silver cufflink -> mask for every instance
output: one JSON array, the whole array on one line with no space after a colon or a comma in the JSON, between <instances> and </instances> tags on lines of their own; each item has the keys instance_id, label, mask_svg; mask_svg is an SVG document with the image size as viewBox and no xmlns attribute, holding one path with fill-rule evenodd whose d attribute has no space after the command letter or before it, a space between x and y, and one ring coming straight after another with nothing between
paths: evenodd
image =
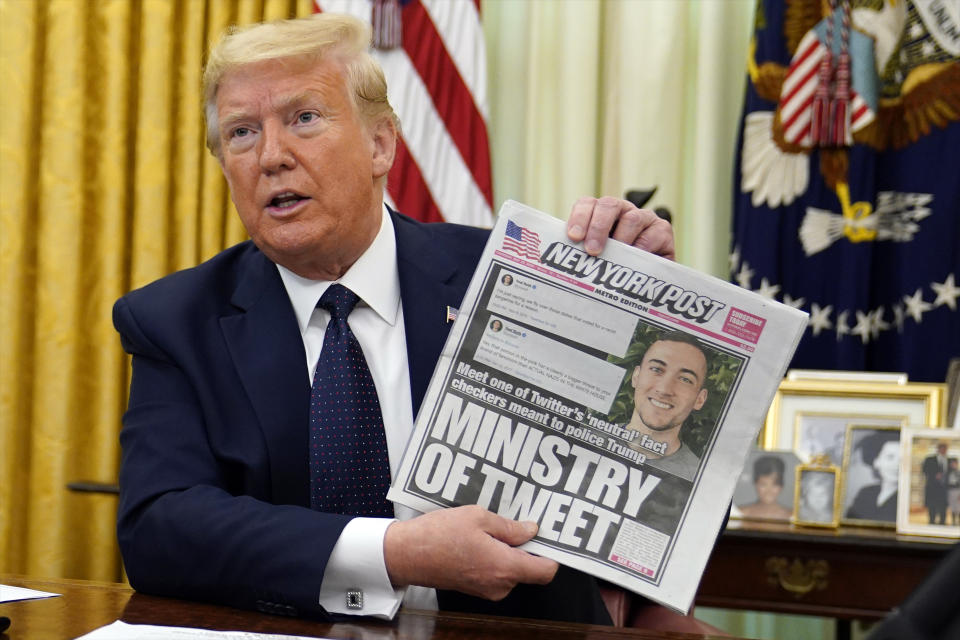
<instances>
[{"instance_id":1,"label":"silver cufflink","mask_svg":"<svg viewBox=\"0 0 960 640\"><path fill-rule=\"evenodd\" d=\"M360 589L350 589L346 591L346 607L349 609L363 609L363 591Z\"/></svg>"}]
</instances>

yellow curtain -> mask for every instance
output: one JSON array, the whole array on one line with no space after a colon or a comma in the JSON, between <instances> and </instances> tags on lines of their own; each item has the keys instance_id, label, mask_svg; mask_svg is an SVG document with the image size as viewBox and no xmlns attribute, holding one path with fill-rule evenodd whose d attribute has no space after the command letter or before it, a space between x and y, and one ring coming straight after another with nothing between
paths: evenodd
<instances>
[{"instance_id":1,"label":"yellow curtain","mask_svg":"<svg viewBox=\"0 0 960 640\"><path fill-rule=\"evenodd\" d=\"M114 534L116 497L68 492L66 483L78 480L116 482L119 456L117 437L126 399L129 367L111 323L111 305L120 295L172 271L196 264L246 235L233 211L216 161L204 150L199 71L209 44L227 25L310 14L310 0L0 0L0 345L0 572L114 581L122 576Z\"/></svg>"}]
</instances>

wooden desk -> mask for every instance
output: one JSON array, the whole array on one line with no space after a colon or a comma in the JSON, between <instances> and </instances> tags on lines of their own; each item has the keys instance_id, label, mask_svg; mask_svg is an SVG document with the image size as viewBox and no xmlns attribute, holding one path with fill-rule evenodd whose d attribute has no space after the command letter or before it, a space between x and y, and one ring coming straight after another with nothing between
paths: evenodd
<instances>
[{"instance_id":1,"label":"wooden desk","mask_svg":"<svg viewBox=\"0 0 960 640\"><path fill-rule=\"evenodd\" d=\"M822 616L843 619L878 620L901 603L951 549L955 541L913 536L897 536L893 530L846 527L837 530L805 528L784 524L731 521L717 544L699 588L696 604L704 606Z\"/></svg>"},{"instance_id":2,"label":"wooden desk","mask_svg":"<svg viewBox=\"0 0 960 640\"><path fill-rule=\"evenodd\" d=\"M119 619L131 624L148 624L228 630L235 630L329 638L375 640L467 639L478 640L528 639L545 640L653 640L707 640L716 636L642 630L482 616L411 611L401 611L393 622L359 619L348 624L336 624L279 617L231 608L137 594L124 585L66 580L45 580L0 574L0 583L63 594L61 597L0 604L0 614L12 618L11 628L0 639L55 640L72 639Z\"/></svg>"}]
</instances>

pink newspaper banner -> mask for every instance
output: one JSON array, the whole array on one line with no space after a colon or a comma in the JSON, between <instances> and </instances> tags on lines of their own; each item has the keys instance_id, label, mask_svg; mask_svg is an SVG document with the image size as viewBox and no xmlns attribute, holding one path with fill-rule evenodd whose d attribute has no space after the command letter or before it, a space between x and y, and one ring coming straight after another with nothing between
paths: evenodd
<instances>
[{"instance_id":1,"label":"pink newspaper banner","mask_svg":"<svg viewBox=\"0 0 960 640\"><path fill-rule=\"evenodd\" d=\"M723 327L724 332L755 344L758 342L764 326L766 323L766 319L737 308L733 306L729 311Z\"/></svg>"}]
</instances>

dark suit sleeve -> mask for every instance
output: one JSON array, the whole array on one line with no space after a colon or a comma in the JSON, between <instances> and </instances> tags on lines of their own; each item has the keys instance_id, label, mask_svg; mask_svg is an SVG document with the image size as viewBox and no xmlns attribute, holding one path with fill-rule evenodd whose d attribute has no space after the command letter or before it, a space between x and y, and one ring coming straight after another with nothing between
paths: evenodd
<instances>
[{"instance_id":1,"label":"dark suit sleeve","mask_svg":"<svg viewBox=\"0 0 960 640\"><path fill-rule=\"evenodd\" d=\"M118 538L129 580L136 590L154 594L210 601L286 615L325 615L317 601L326 561L348 517L317 513L302 506L270 504L269 473L260 470L264 465L255 452L264 447L255 428L238 423L232 435L228 409L221 410L205 389L199 389L193 371L197 363L185 363L158 345L155 322L150 321L151 330L145 330L143 321L126 298L114 305L114 322L125 348L134 357L129 406L122 431L121 495L118 516ZM237 388L236 403L243 403L243 391ZM230 398L220 398L220 403L230 404Z\"/></svg>"}]
</instances>

